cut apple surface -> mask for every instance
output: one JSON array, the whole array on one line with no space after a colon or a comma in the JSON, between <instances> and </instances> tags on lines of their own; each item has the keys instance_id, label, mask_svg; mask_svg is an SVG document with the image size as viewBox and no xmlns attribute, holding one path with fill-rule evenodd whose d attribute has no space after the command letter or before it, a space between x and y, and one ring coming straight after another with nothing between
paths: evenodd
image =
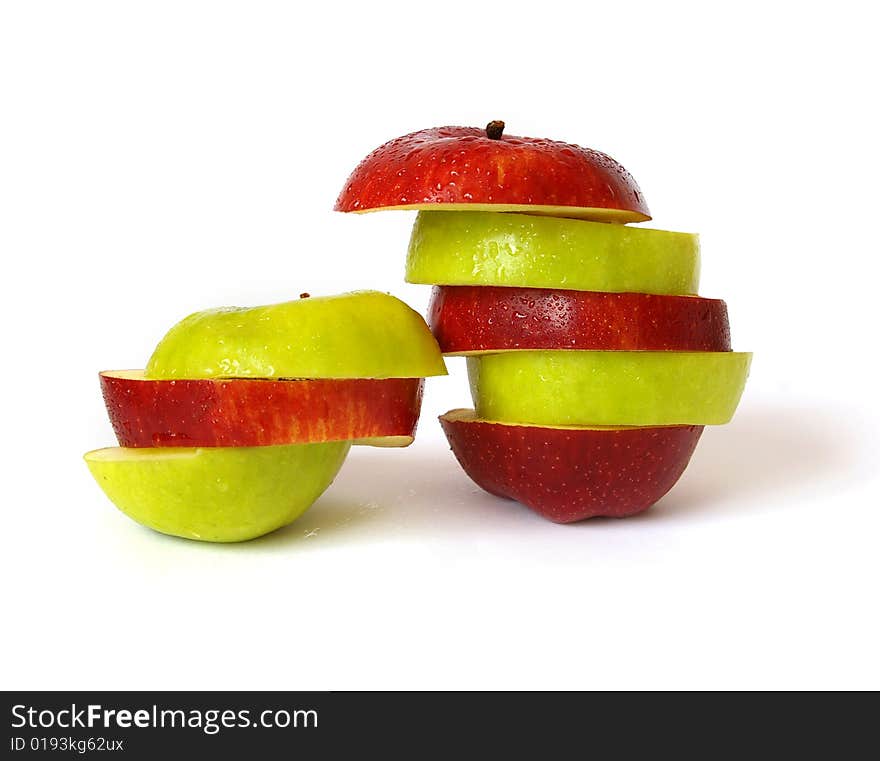
<instances>
[{"instance_id":1,"label":"cut apple surface","mask_svg":"<svg viewBox=\"0 0 880 761\"><path fill-rule=\"evenodd\" d=\"M680 296L664 296L636 293L608 293L554 289L517 288L486 286L442 286L434 288L428 312L428 322L443 353L460 355L514 350L561 349L717 351L730 351L730 334L726 305L720 300Z\"/></svg>"},{"instance_id":2,"label":"cut apple surface","mask_svg":"<svg viewBox=\"0 0 880 761\"><path fill-rule=\"evenodd\" d=\"M403 302L387 294L374 291L362 291L335 296L308 298L260 307L211 309L190 315L173 327L161 341L148 362L145 373L148 379L240 378L414 378L447 374L437 345L422 317Z\"/></svg>"},{"instance_id":3,"label":"cut apple surface","mask_svg":"<svg viewBox=\"0 0 880 761\"><path fill-rule=\"evenodd\" d=\"M406 266L406 281L419 284L523 287L612 292L634 292L681 295L696 293L699 281L699 238L692 234L630 227L593 222L516 214L430 211L419 213L412 231Z\"/></svg>"},{"instance_id":4,"label":"cut apple surface","mask_svg":"<svg viewBox=\"0 0 880 761\"><path fill-rule=\"evenodd\" d=\"M598 151L548 139L503 135L503 122L491 122L486 129L449 126L422 130L391 140L370 153L352 173L337 200L335 210L346 212L361 212L385 209L425 209L511 211L590 219L606 222L639 222L650 218L648 207L633 177L614 159Z\"/></svg>"},{"instance_id":5,"label":"cut apple surface","mask_svg":"<svg viewBox=\"0 0 880 761\"><path fill-rule=\"evenodd\" d=\"M467 361L472 395L478 415L486 419L542 425L588 425L643 426L724 424L730 421L741 396L750 366L751 354L729 352L564 351L516 351L468 357Z\"/></svg>"},{"instance_id":6,"label":"cut apple surface","mask_svg":"<svg viewBox=\"0 0 880 761\"><path fill-rule=\"evenodd\" d=\"M455 456L469 477L488 493L518 501L544 517L556 522L567 523L600 516L620 518L640 513L654 504L669 491L683 473L704 429L699 425L655 427L605 428L543 427L495 422L477 418L473 410L453 410L439 418Z\"/></svg>"},{"instance_id":7,"label":"cut apple surface","mask_svg":"<svg viewBox=\"0 0 880 761\"><path fill-rule=\"evenodd\" d=\"M100 373L101 388L112 426L121 447L247 447L349 440L380 446L405 446L412 442L419 416L424 380L419 378L279 380L257 379L202 379L146 380L142 371L116 371Z\"/></svg>"},{"instance_id":8,"label":"cut apple surface","mask_svg":"<svg viewBox=\"0 0 880 761\"><path fill-rule=\"evenodd\" d=\"M102 449L87 453L84 458L94 478L112 502L124 513L137 522L162 533L203 541L234 542L255 538L288 524L305 512L332 482L351 447L347 441L272 447L234 448L163 448L141 449L117 448Z\"/></svg>"}]
</instances>

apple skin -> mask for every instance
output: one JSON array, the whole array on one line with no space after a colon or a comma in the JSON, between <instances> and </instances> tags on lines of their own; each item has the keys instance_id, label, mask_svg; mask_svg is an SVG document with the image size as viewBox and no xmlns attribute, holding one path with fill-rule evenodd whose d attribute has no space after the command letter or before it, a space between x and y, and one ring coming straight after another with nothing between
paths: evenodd
<instances>
[{"instance_id":1,"label":"apple skin","mask_svg":"<svg viewBox=\"0 0 880 761\"><path fill-rule=\"evenodd\" d=\"M312 380L212 379L146 380L142 371L118 371L100 373L102 394L119 445L123 447L249 447L383 438L385 446L412 443L419 416L424 379L316 379Z\"/></svg>"},{"instance_id":2,"label":"apple skin","mask_svg":"<svg viewBox=\"0 0 880 761\"><path fill-rule=\"evenodd\" d=\"M731 351L730 332L726 304L720 300L680 296L665 296L637 293L608 293L554 289L464 286L434 286L428 310L428 323L444 354L461 354L529 349Z\"/></svg>"},{"instance_id":3,"label":"apple skin","mask_svg":"<svg viewBox=\"0 0 880 761\"><path fill-rule=\"evenodd\" d=\"M750 366L751 354L735 352L562 351L555 350L534 351L527 350L469 356L467 362L472 395L477 413L483 419L547 426L565 425L586 426L647 426L724 424L731 420L743 392Z\"/></svg>"},{"instance_id":4,"label":"apple skin","mask_svg":"<svg viewBox=\"0 0 880 761\"><path fill-rule=\"evenodd\" d=\"M417 284L525 287L610 292L638 292L658 294L685 295L697 293L700 273L700 243L697 234L641 228L579 220L506 213L430 211L421 211L417 216L410 238L406 264L406 281Z\"/></svg>"},{"instance_id":5,"label":"apple skin","mask_svg":"<svg viewBox=\"0 0 880 761\"><path fill-rule=\"evenodd\" d=\"M457 460L470 478L488 493L518 501L550 521L568 523L600 516L622 518L646 511L671 489L685 470L702 433L703 426L687 426L603 429L538 427L485 421L475 418L472 410L455 410L439 418Z\"/></svg>"},{"instance_id":6,"label":"apple skin","mask_svg":"<svg viewBox=\"0 0 880 761\"><path fill-rule=\"evenodd\" d=\"M173 326L156 348L145 369L147 379L234 378L414 378L447 374L438 346L422 317L402 301L388 294L374 291L361 291L326 297L312 297L259 307L210 309L192 314Z\"/></svg>"},{"instance_id":7,"label":"apple skin","mask_svg":"<svg viewBox=\"0 0 880 761\"><path fill-rule=\"evenodd\" d=\"M651 217L641 192L632 176L614 159L598 151L554 140L504 135L499 139L491 139L484 128L447 126L422 130L396 138L375 149L360 163L348 179L335 204L335 211L360 212L388 209L444 208L448 210L481 209L492 211L513 211L621 222L639 222Z\"/></svg>"},{"instance_id":8,"label":"apple skin","mask_svg":"<svg viewBox=\"0 0 880 761\"><path fill-rule=\"evenodd\" d=\"M253 539L290 523L305 512L332 482L342 465L351 445L347 441L270 447L200 448L101 449L86 453L85 460L95 480L118 509L137 522L162 533L201 541L235 542Z\"/></svg>"}]
</instances>

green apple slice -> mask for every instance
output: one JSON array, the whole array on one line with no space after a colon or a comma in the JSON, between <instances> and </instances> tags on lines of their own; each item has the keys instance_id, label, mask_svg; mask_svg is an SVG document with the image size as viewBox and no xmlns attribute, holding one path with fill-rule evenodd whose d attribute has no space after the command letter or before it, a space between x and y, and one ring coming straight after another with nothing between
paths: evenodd
<instances>
[{"instance_id":1,"label":"green apple slice","mask_svg":"<svg viewBox=\"0 0 880 761\"><path fill-rule=\"evenodd\" d=\"M313 297L260 307L211 309L190 315L173 327L161 341L147 364L145 375L148 379L261 377L270 378L389 378L446 375L446 369L438 346L422 317L403 302L391 295L374 291L363 291L327 297Z\"/></svg>"},{"instance_id":2,"label":"green apple slice","mask_svg":"<svg viewBox=\"0 0 880 761\"><path fill-rule=\"evenodd\" d=\"M697 235L578 220L505 213L428 211L419 213L412 232L407 260L406 279L410 283L445 285L483 285L682 295L696 294L699 280L699 240Z\"/></svg>"},{"instance_id":3,"label":"green apple slice","mask_svg":"<svg viewBox=\"0 0 880 761\"><path fill-rule=\"evenodd\" d=\"M288 524L305 512L333 481L350 449L350 442L325 443L241 448L108 448L86 453L85 460L93 476L110 500L124 513L139 523L162 533L198 540L216 542L236 542L255 538Z\"/></svg>"},{"instance_id":4,"label":"green apple slice","mask_svg":"<svg viewBox=\"0 0 880 761\"><path fill-rule=\"evenodd\" d=\"M729 423L741 397L751 362L750 353L714 352L564 351L515 351L467 358L472 395L479 418L548 426L566 425L587 426L603 425L622 426L703 425Z\"/></svg>"}]
</instances>

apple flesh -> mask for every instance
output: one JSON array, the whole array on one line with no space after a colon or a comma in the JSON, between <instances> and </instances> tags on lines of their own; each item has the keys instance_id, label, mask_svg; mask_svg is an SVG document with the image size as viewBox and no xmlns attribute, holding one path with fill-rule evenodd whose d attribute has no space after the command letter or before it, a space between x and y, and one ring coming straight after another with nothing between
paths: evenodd
<instances>
[{"instance_id":1,"label":"apple flesh","mask_svg":"<svg viewBox=\"0 0 880 761\"><path fill-rule=\"evenodd\" d=\"M349 450L349 442L245 448L158 448L146 449L108 448L87 453L84 458L94 478L112 502L124 513L137 522L162 533L203 541L220 542L238 542L258 537L292 522L308 509L334 480Z\"/></svg>"},{"instance_id":2,"label":"apple flesh","mask_svg":"<svg viewBox=\"0 0 880 761\"><path fill-rule=\"evenodd\" d=\"M648 207L633 177L611 157L587 148L548 139L503 135L503 122L492 122L486 129L450 126L422 130L391 140L370 153L351 174L336 202L335 210L345 212L361 212L385 209L425 209L511 211L590 219L606 222L639 222L650 218Z\"/></svg>"},{"instance_id":3,"label":"apple flesh","mask_svg":"<svg viewBox=\"0 0 880 761\"><path fill-rule=\"evenodd\" d=\"M697 293L699 278L699 238L693 234L636 228L578 220L512 214L428 211L419 213L411 234L406 267L406 281L419 284L523 287L612 292L636 292L679 295Z\"/></svg>"},{"instance_id":4,"label":"apple flesh","mask_svg":"<svg viewBox=\"0 0 880 761\"><path fill-rule=\"evenodd\" d=\"M480 487L492 494L516 500L551 521L565 523L601 516L620 518L640 513L652 506L671 489L685 470L703 430L703 426L644 427L599 429L525 426L477 419L472 410L454 410L439 418L455 456L469 477Z\"/></svg>"},{"instance_id":5,"label":"apple flesh","mask_svg":"<svg viewBox=\"0 0 880 761\"><path fill-rule=\"evenodd\" d=\"M750 366L751 354L730 352L555 351L516 351L467 357L472 396L479 416L484 419L540 425L584 425L645 426L722 424L730 421L742 394Z\"/></svg>"},{"instance_id":6,"label":"apple flesh","mask_svg":"<svg viewBox=\"0 0 880 761\"><path fill-rule=\"evenodd\" d=\"M608 293L554 289L515 288L485 286L442 286L434 288L428 311L428 323L443 353L458 355L528 349L730 351L730 332L726 306L722 300L634 293Z\"/></svg>"},{"instance_id":7,"label":"apple flesh","mask_svg":"<svg viewBox=\"0 0 880 761\"><path fill-rule=\"evenodd\" d=\"M260 307L211 309L190 315L173 327L161 341L148 362L145 373L148 379L236 378L414 378L447 374L437 345L422 317L403 302L387 294L374 291L362 291L327 297L313 297Z\"/></svg>"},{"instance_id":8,"label":"apple flesh","mask_svg":"<svg viewBox=\"0 0 880 761\"><path fill-rule=\"evenodd\" d=\"M146 380L142 371L117 371L100 373L102 394L119 445L123 447L245 447L355 440L382 446L406 446L412 442L419 417L424 381L419 378L282 380L232 379Z\"/></svg>"}]
</instances>

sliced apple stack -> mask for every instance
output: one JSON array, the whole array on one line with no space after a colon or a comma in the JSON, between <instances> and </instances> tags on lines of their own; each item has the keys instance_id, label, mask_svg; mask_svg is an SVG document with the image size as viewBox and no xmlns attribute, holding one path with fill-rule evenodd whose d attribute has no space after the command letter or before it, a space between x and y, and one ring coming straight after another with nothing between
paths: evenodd
<instances>
[{"instance_id":1,"label":"sliced apple stack","mask_svg":"<svg viewBox=\"0 0 880 761\"><path fill-rule=\"evenodd\" d=\"M743 391L752 355L732 352L725 302L696 296L699 279L699 242L696 235L626 226L650 218L644 198L631 174L604 153L556 141L503 135L504 123L492 122L484 129L449 127L425 130L398 138L373 151L354 172L337 200L336 210L362 212L386 209L418 209L407 258L406 281L434 286L428 320L444 354L466 356L475 410L453 410L440 418L453 451L467 474L486 491L517 500L553 521L570 522L596 516L622 517L644 511L669 491L685 469L705 425L729 422Z\"/></svg>"},{"instance_id":2,"label":"sliced apple stack","mask_svg":"<svg viewBox=\"0 0 880 761\"><path fill-rule=\"evenodd\" d=\"M309 298L261 307L216 309L195 313L174 326L160 342L144 370L100 373L102 392L120 447L90 452L84 457L95 479L119 509L142 524L165 533L201 540L226 542L252 539L289 523L301 515L332 482L353 443L407 447L415 435L425 377L447 373L437 344L423 319L400 300L383 293L366 291L330 297Z\"/></svg>"}]
</instances>

